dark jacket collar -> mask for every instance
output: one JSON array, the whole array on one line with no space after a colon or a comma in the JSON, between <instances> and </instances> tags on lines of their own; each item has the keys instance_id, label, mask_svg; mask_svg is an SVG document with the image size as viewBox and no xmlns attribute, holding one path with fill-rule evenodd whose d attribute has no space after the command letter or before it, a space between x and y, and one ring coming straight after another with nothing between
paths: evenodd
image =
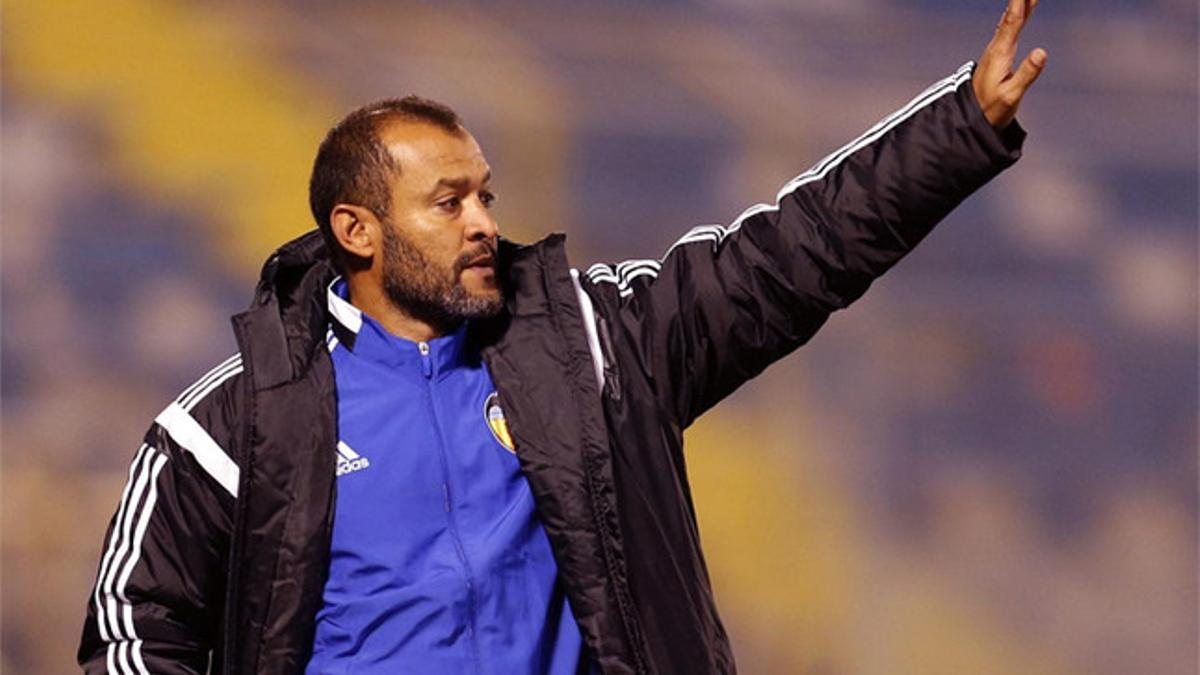
<instances>
[{"instance_id":1,"label":"dark jacket collar","mask_svg":"<svg viewBox=\"0 0 1200 675\"><path fill-rule=\"evenodd\" d=\"M233 318L244 361L255 363L251 373L254 389L261 390L296 379L304 373L311 364L315 348L320 346L328 322L324 291L336 274L319 231L313 230L279 247L264 264L251 308Z\"/></svg>"},{"instance_id":2,"label":"dark jacket collar","mask_svg":"<svg viewBox=\"0 0 1200 675\"><path fill-rule=\"evenodd\" d=\"M326 291L337 274L322 236L314 229L284 244L269 257L263 266L250 309L232 318L245 360L254 364L250 374L255 390L265 389L300 378L311 365L316 350L323 349L329 314ZM495 319L483 322L472 329L472 337L480 348L505 329L510 315L546 312L546 307L536 300L532 302L521 298L542 298L544 293L521 293L522 287L543 282L529 265L520 263L545 245L562 246L563 235L556 233L528 246L501 239L498 253L499 265L498 273L506 298L506 312Z\"/></svg>"}]
</instances>

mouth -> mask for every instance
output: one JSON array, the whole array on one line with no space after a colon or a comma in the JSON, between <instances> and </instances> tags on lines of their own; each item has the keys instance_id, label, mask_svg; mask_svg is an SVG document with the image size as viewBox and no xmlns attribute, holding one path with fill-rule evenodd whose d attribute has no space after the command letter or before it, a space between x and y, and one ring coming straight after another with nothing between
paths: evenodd
<instances>
[{"instance_id":1,"label":"mouth","mask_svg":"<svg viewBox=\"0 0 1200 675\"><path fill-rule=\"evenodd\" d=\"M470 260L464 267L468 268L485 267L493 270L495 266L495 260L494 255L486 254Z\"/></svg>"},{"instance_id":2,"label":"mouth","mask_svg":"<svg viewBox=\"0 0 1200 675\"><path fill-rule=\"evenodd\" d=\"M469 283L482 284L486 286L492 286L495 282L498 261L497 252L494 245L489 242L478 242L476 245L461 254L455 266L462 281L470 277L473 281Z\"/></svg>"},{"instance_id":3,"label":"mouth","mask_svg":"<svg viewBox=\"0 0 1200 675\"><path fill-rule=\"evenodd\" d=\"M495 247L486 242L481 242L480 245L473 247L473 250L466 251L459 257L458 264L460 271L464 271L468 269L474 269L478 270L483 269L495 270L497 258Z\"/></svg>"},{"instance_id":4,"label":"mouth","mask_svg":"<svg viewBox=\"0 0 1200 675\"><path fill-rule=\"evenodd\" d=\"M462 281L470 285L481 285L490 289L495 284L496 272L496 258L490 254L483 254L470 259L463 264L460 272Z\"/></svg>"}]
</instances>

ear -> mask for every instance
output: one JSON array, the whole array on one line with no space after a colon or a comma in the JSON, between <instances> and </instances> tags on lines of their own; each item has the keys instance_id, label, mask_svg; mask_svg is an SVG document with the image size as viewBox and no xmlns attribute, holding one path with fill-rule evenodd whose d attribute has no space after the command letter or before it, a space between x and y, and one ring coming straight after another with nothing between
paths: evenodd
<instances>
[{"instance_id":1,"label":"ear","mask_svg":"<svg viewBox=\"0 0 1200 675\"><path fill-rule=\"evenodd\" d=\"M382 238L381 224L376 216L370 209L352 204L336 204L331 212L330 221L333 234L343 250L353 256L368 260L381 250Z\"/></svg>"}]
</instances>

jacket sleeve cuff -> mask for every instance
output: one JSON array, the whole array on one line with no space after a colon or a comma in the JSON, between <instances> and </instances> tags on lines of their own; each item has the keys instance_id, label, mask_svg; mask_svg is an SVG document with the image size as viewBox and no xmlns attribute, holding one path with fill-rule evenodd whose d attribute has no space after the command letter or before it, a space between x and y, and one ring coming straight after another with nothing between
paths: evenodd
<instances>
[{"instance_id":1,"label":"jacket sleeve cuff","mask_svg":"<svg viewBox=\"0 0 1200 675\"><path fill-rule=\"evenodd\" d=\"M964 86L960 86L956 92L960 106L980 144L994 160L1005 166L1010 165L1020 158L1027 133L1015 118L1003 129L995 129L987 119L975 95L972 81L968 80ZM971 61L973 79L976 64Z\"/></svg>"}]
</instances>

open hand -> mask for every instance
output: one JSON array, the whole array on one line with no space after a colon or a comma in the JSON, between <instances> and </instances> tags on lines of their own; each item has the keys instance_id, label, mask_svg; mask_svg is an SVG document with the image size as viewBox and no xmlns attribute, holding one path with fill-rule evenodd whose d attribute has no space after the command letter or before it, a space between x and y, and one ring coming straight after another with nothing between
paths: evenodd
<instances>
[{"instance_id":1,"label":"open hand","mask_svg":"<svg viewBox=\"0 0 1200 675\"><path fill-rule=\"evenodd\" d=\"M992 39L984 49L973 75L972 85L977 99L988 121L997 129L1005 128L1014 118L1019 105L1025 93L1044 69L1047 59L1047 52L1040 48L1032 50L1014 73L1012 68L1017 52L1018 36L1039 0L1010 0Z\"/></svg>"}]
</instances>

